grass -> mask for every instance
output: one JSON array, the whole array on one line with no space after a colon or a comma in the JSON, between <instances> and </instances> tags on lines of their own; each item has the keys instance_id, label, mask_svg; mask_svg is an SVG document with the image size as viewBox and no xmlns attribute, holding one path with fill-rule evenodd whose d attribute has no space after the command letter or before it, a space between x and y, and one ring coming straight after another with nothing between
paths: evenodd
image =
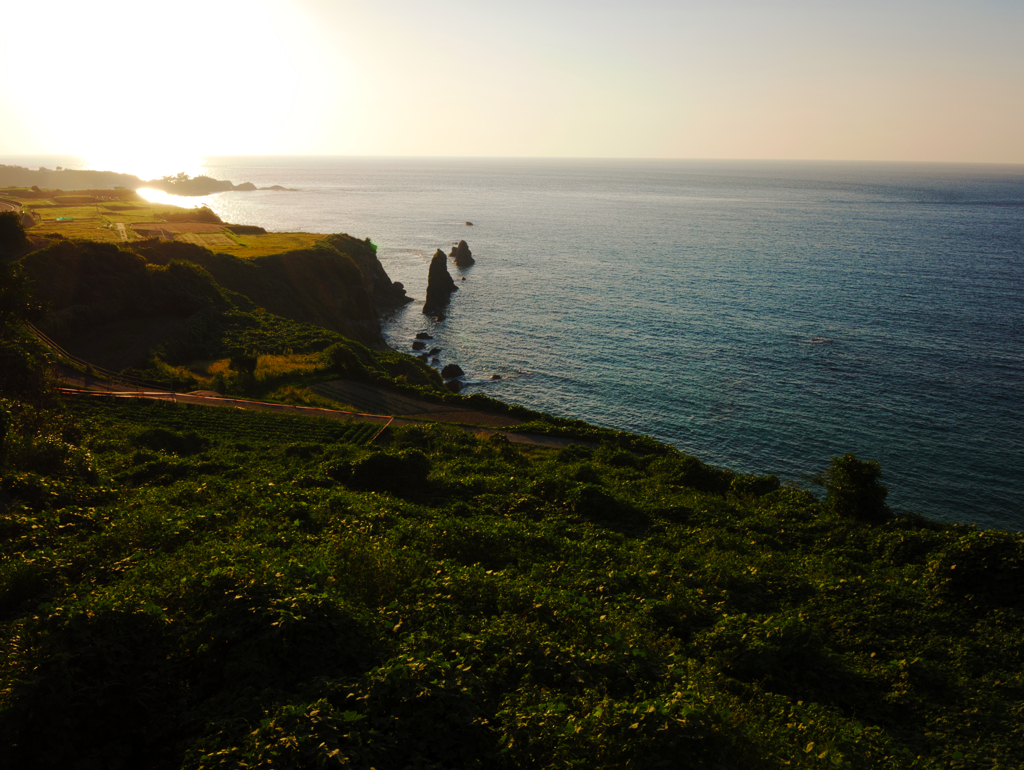
<instances>
[{"instance_id":1,"label":"grass","mask_svg":"<svg viewBox=\"0 0 1024 770\"><path fill-rule=\"evenodd\" d=\"M1024 538L903 516L875 524L835 516L812 495L711 469L668 448L647 443L521 452L501 439L477 440L454 429L428 425L388 432L386 447L338 422L160 403L77 401L34 437L22 429L33 421L15 404L3 485L7 501L0 542L0 756L11 764L180 767L657 767L1013 768L1024 740L1024 608L1021 598Z\"/></svg>"},{"instance_id":2,"label":"grass","mask_svg":"<svg viewBox=\"0 0 1024 770\"><path fill-rule=\"evenodd\" d=\"M269 233L250 235L233 235L237 245L230 250L223 251L240 257L255 257L276 254L284 251L311 248L324 238L323 234L301 233Z\"/></svg>"},{"instance_id":3,"label":"grass","mask_svg":"<svg viewBox=\"0 0 1024 770\"><path fill-rule=\"evenodd\" d=\"M152 204L140 199L133 192L125 191L126 200L107 201L78 205L65 205L55 198L28 198L17 194L18 190L11 188L0 192L5 198L22 204L43 219L29 230L29 234L57 233L68 238L89 239L107 242L119 242L121 238L113 224L122 223L128 226L129 240L136 240L140 237L130 229L133 224L162 221L162 214L175 208L164 203ZM176 233L173 240L199 245L216 252L241 257L261 257L292 250L312 248L326 236L322 234L306 233L274 233L237 235L225 229L220 233ZM57 197L65 200L76 197L73 192L66 192ZM57 222L57 217L71 216L74 222ZM117 191L110 191L113 197Z\"/></svg>"}]
</instances>

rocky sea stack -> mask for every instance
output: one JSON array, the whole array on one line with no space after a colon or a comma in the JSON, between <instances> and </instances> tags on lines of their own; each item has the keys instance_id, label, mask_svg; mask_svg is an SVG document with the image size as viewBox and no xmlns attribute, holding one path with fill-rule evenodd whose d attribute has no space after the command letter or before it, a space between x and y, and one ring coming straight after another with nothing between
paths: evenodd
<instances>
[{"instance_id":1,"label":"rocky sea stack","mask_svg":"<svg viewBox=\"0 0 1024 770\"><path fill-rule=\"evenodd\" d=\"M467 267L475 263L474 259L466 241L462 239L457 246L452 248L450 256L458 267Z\"/></svg>"},{"instance_id":2,"label":"rocky sea stack","mask_svg":"<svg viewBox=\"0 0 1024 770\"><path fill-rule=\"evenodd\" d=\"M451 293L457 290L457 286L448 272L446 255L439 248L432 259L430 264L426 297L422 313L429 315L440 314L449 302Z\"/></svg>"}]
</instances>

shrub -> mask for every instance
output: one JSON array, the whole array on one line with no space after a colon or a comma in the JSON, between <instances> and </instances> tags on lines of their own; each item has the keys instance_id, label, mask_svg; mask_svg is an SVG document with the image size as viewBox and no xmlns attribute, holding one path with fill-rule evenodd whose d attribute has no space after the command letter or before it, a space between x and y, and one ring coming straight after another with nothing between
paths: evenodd
<instances>
[{"instance_id":1,"label":"shrub","mask_svg":"<svg viewBox=\"0 0 1024 770\"><path fill-rule=\"evenodd\" d=\"M177 693L170 676L169 655L171 646L160 618L145 612L104 609L53 615L32 625L27 636L31 646L25 655L23 672L9 696L14 708L7 709L0 725L0 742L11 748L9 767L86 767L137 766L144 764L153 744L157 744L168 728L164 716L175 703Z\"/></svg>"},{"instance_id":2,"label":"shrub","mask_svg":"<svg viewBox=\"0 0 1024 770\"><path fill-rule=\"evenodd\" d=\"M823 654L820 639L803 618L782 614L761 620L743 614L723 617L712 630L701 639L725 672L744 681L772 681L781 682L801 676L802 672L819 661Z\"/></svg>"},{"instance_id":3,"label":"shrub","mask_svg":"<svg viewBox=\"0 0 1024 770\"><path fill-rule=\"evenodd\" d=\"M891 518L891 511L884 502L889 490L878 481L882 473L880 465L877 461L861 461L853 454L847 454L840 457L833 457L832 462L820 481L828 491L823 506L840 517L855 519L868 522L880 522Z\"/></svg>"},{"instance_id":4,"label":"shrub","mask_svg":"<svg viewBox=\"0 0 1024 770\"><path fill-rule=\"evenodd\" d=\"M2 211L0 215L0 257L12 256L28 242L18 213L13 211Z\"/></svg>"},{"instance_id":5,"label":"shrub","mask_svg":"<svg viewBox=\"0 0 1024 770\"><path fill-rule=\"evenodd\" d=\"M380 452L371 454L353 464L350 485L356 488L381 492L390 492L399 493L425 484L431 465L429 459L419 450L408 450L392 454Z\"/></svg>"},{"instance_id":6,"label":"shrub","mask_svg":"<svg viewBox=\"0 0 1024 770\"><path fill-rule=\"evenodd\" d=\"M192 431L185 433L178 433L162 428L154 428L142 432L135 437L134 443L138 446L184 456L200 453L209 447L209 440Z\"/></svg>"},{"instance_id":7,"label":"shrub","mask_svg":"<svg viewBox=\"0 0 1024 770\"><path fill-rule=\"evenodd\" d=\"M981 531L965 534L930 561L927 568L928 582L936 594L950 598L981 600L985 603L1007 606L1024 606L1024 551L1019 538L1009 533Z\"/></svg>"},{"instance_id":8,"label":"shrub","mask_svg":"<svg viewBox=\"0 0 1024 770\"><path fill-rule=\"evenodd\" d=\"M707 465L695 457L687 455L680 455L661 459L651 466L659 475L667 476L670 482L677 485L715 494L725 494L730 488L731 483L736 474L732 471L717 468Z\"/></svg>"},{"instance_id":9,"label":"shrub","mask_svg":"<svg viewBox=\"0 0 1024 770\"><path fill-rule=\"evenodd\" d=\"M777 476L773 475L762 476L746 475L738 475L730 482L730 491L741 497L760 497L780 489L781 485Z\"/></svg>"},{"instance_id":10,"label":"shrub","mask_svg":"<svg viewBox=\"0 0 1024 770\"><path fill-rule=\"evenodd\" d=\"M66 477L74 477L92 481L97 478L92 455L88 450L72 445L56 435L38 435L36 436L11 436L7 444L7 459L11 467L49 476Z\"/></svg>"},{"instance_id":11,"label":"shrub","mask_svg":"<svg viewBox=\"0 0 1024 770\"><path fill-rule=\"evenodd\" d=\"M323 358L327 367L332 371L353 379L364 379L367 375L366 368L358 355L353 351L348 343L339 342L332 345L324 351Z\"/></svg>"},{"instance_id":12,"label":"shrub","mask_svg":"<svg viewBox=\"0 0 1024 770\"><path fill-rule=\"evenodd\" d=\"M239 352L229 358L229 365L232 370L249 378L254 377L258 363L258 357L256 353L250 352Z\"/></svg>"}]
</instances>

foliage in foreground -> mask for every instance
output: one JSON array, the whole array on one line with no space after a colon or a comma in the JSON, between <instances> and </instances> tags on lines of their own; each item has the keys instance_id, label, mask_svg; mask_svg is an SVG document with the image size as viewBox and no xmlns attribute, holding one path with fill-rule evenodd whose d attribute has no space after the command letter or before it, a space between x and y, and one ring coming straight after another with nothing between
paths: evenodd
<instances>
[{"instance_id":1,"label":"foliage in foreground","mask_svg":"<svg viewBox=\"0 0 1024 770\"><path fill-rule=\"evenodd\" d=\"M483 441L441 426L401 429L386 446L326 422L176 405L76 401L64 411L46 413L10 402L0 524L0 762L6 767L418 767L827 767L882 768L1017 767L1024 736L1023 538L902 516L871 522L837 512L807 492L781 488L769 477L728 477L678 452L616 446L523 452L498 436Z\"/></svg>"}]
</instances>

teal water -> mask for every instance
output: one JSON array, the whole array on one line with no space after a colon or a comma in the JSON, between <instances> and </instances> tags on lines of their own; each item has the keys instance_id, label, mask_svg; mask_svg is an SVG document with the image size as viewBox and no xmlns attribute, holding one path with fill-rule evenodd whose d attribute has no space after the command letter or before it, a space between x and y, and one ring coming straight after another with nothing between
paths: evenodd
<instances>
[{"instance_id":1,"label":"teal water","mask_svg":"<svg viewBox=\"0 0 1024 770\"><path fill-rule=\"evenodd\" d=\"M760 162L360 159L326 158L208 158L205 171L216 178L298 187L298 192L229 193L205 199L226 220L282 230L341 231L374 240L385 268L419 300L389 320L385 331L393 347L409 351L415 332L430 331L445 363L459 363L479 392L552 412L654 436L716 465L792 479L823 470L833 455L849 452L881 462L893 507L943 519L1018 531L1024 524L1024 167ZM478 262L466 271L450 268L460 285L445 321L435 324L420 313L430 255L465 238Z\"/></svg>"}]
</instances>

